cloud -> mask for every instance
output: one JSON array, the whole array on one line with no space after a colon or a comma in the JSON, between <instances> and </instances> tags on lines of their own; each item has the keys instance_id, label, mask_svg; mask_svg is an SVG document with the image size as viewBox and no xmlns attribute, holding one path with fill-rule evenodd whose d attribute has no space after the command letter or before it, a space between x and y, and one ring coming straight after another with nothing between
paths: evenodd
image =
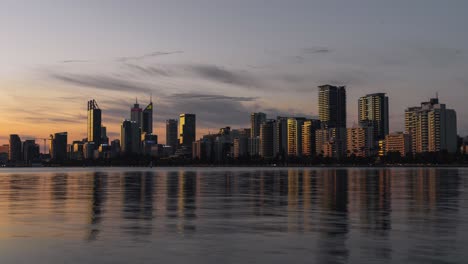
<instances>
[{"instance_id":1,"label":"cloud","mask_svg":"<svg viewBox=\"0 0 468 264\"><path fill-rule=\"evenodd\" d=\"M184 100L189 99L210 100L208 101L215 100L221 100L226 101L224 100L230 101L243 102L247 102L254 101L259 97L242 97L228 96L211 94L193 93L175 93L177 94L172 94L170 97L174 99L180 99Z\"/></svg>"},{"instance_id":2,"label":"cloud","mask_svg":"<svg viewBox=\"0 0 468 264\"><path fill-rule=\"evenodd\" d=\"M329 49L331 48L323 47L313 47L309 48L305 48L301 51L305 54L319 54L330 53L334 50Z\"/></svg>"},{"instance_id":3,"label":"cloud","mask_svg":"<svg viewBox=\"0 0 468 264\"><path fill-rule=\"evenodd\" d=\"M163 56L167 55L178 54L183 53L183 51L176 51L166 52L157 51L153 52L145 54L138 56L132 56L120 57L116 59L116 61L123 62L131 61L135 61L142 60L147 58Z\"/></svg>"},{"instance_id":4,"label":"cloud","mask_svg":"<svg viewBox=\"0 0 468 264\"><path fill-rule=\"evenodd\" d=\"M160 66L159 68L154 66L145 66L134 64L126 63L127 68L139 74L147 75L151 76L155 76L156 75L168 77L172 75L171 74L168 69L162 69Z\"/></svg>"},{"instance_id":5,"label":"cloud","mask_svg":"<svg viewBox=\"0 0 468 264\"><path fill-rule=\"evenodd\" d=\"M74 74L60 73L52 73L48 75L54 79L70 84L85 87L105 90L114 91L139 92L149 93L153 90L146 84L139 82L124 80L117 78L105 76L91 75Z\"/></svg>"},{"instance_id":6,"label":"cloud","mask_svg":"<svg viewBox=\"0 0 468 264\"><path fill-rule=\"evenodd\" d=\"M71 59L73 60L63 60L59 62L61 63L83 63L90 62L90 60L75 60Z\"/></svg>"},{"instance_id":7,"label":"cloud","mask_svg":"<svg viewBox=\"0 0 468 264\"><path fill-rule=\"evenodd\" d=\"M214 65L207 65L200 64L196 65L190 65L188 66L191 71L197 75L203 78L218 82L248 87L259 87L260 85L259 80L247 72L245 71L233 71L225 69L225 68Z\"/></svg>"}]
</instances>

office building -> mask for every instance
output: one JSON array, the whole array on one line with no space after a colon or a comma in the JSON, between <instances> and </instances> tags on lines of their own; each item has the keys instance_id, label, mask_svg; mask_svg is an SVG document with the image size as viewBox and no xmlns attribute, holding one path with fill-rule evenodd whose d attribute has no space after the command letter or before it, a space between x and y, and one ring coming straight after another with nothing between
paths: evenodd
<instances>
[{"instance_id":1,"label":"office building","mask_svg":"<svg viewBox=\"0 0 468 264\"><path fill-rule=\"evenodd\" d=\"M448 151L450 153L457 153L457 121L456 112L451 109L447 109L445 104L440 104L438 98L434 98L429 100L431 101L421 103L421 106L408 108L405 112L405 131L410 134L411 138L412 148L413 153Z\"/></svg>"},{"instance_id":2,"label":"office building","mask_svg":"<svg viewBox=\"0 0 468 264\"><path fill-rule=\"evenodd\" d=\"M124 120L121 126L121 136L120 140L121 144L121 151L127 155L132 154L139 154L140 152L140 140L141 134L140 129L137 122L136 121Z\"/></svg>"},{"instance_id":3,"label":"office building","mask_svg":"<svg viewBox=\"0 0 468 264\"><path fill-rule=\"evenodd\" d=\"M61 132L50 135L51 142L50 143L50 151L51 159L55 161L60 161L58 162L65 161L67 158L67 147L68 143L67 142L68 136L67 132ZM100 127L99 130L100 132Z\"/></svg>"},{"instance_id":4,"label":"office building","mask_svg":"<svg viewBox=\"0 0 468 264\"><path fill-rule=\"evenodd\" d=\"M262 123L266 121L266 114L264 113L258 112L260 113L251 113L250 121L251 123L251 138L255 138L260 136L260 127Z\"/></svg>"},{"instance_id":5,"label":"office building","mask_svg":"<svg viewBox=\"0 0 468 264\"><path fill-rule=\"evenodd\" d=\"M145 133L143 133L142 136L142 146L143 154L151 156L156 156L156 154L152 152L158 149L154 147L158 145L158 139L157 135Z\"/></svg>"},{"instance_id":6,"label":"office building","mask_svg":"<svg viewBox=\"0 0 468 264\"><path fill-rule=\"evenodd\" d=\"M107 128L103 126L101 128L101 139L100 143L103 144L109 144L109 139L107 135Z\"/></svg>"},{"instance_id":7,"label":"office building","mask_svg":"<svg viewBox=\"0 0 468 264\"><path fill-rule=\"evenodd\" d=\"M153 133L153 104L152 99L150 102L143 111L142 116L142 133L151 134Z\"/></svg>"},{"instance_id":8,"label":"office building","mask_svg":"<svg viewBox=\"0 0 468 264\"><path fill-rule=\"evenodd\" d=\"M288 118L287 138L288 142L287 149L287 154L290 156L301 156L302 152L302 129L303 125L306 120L307 119L300 117L296 117L298 118Z\"/></svg>"},{"instance_id":9,"label":"office building","mask_svg":"<svg viewBox=\"0 0 468 264\"><path fill-rule=\"evenodd\" d=\"M373 137L375 141L381 140L385 139L385 137L389 132L389 107L388 98L385 93L376 93L372 94L369 94L360 98L358 104L358 113L359 125L362 127L373 127Z\"/></svg>"},{"instance_id":10,"label":"office building","mask_svg":"<svg viewBox=\"0 0 468 264\"><path fill-rule=\"evenodd\" d=\"M196 115L194 114L190 114L184 113L186 114L180 114L179 121L179 145L191 149L192 145L196 138Z\"/></svg>"},{"instance_id":11,"label":"office building","mask_svg":"<svg viewBox=\"0 0 468 264\"><path fill-rule=\"evenodd\" d=\"M94 99L89 101L88 100L88 104L87 113L88 113L87 120L87 141L90 142L95 142L96 149L101 143L101 137L102 130L101 132L102 122L102 114L101 110L97 104L97 103Z\"/></svg>"},{"instance_id":12,"label":"office building","mask_svg":"<svg viewBox=\"0 0 468 264\"><path fill-rule=\"evenodd\" d=\"M255 157L260 155L260 137L258 136L259 137L251 138L251 136L248 140L248 150L249 154L251 157Z\"/></svg>"},{"instance_id":13,"label":"office building","mask_svg":"<svg viewBox=\"0 0 468 264\"><path fill-rule=\"evenodd\" d=\"M131 107L131 110L130 121L136 122L139 129L141 130L142 126L143 118L142 111L143 111L141 107L139 105L137 100L137 98L133 107Z\"/></svg>"},{"instance_id":14,"label":"office building","mask_svg":"<svg viewBox=\"0 0 468 264\"><path fill-rule=\"evenodd\" d=\"M167 146L171 146L171 147L174 152L178 145L178 121L174 119L170 119L166 120L166 144Z\"/></svg>"},{"instance_id":15,"label":"office building","mask_svg":"<svg viewBox=\"0 0 468 264\"><path fill-rule=\"evenodd\" d=\"M27 164L31 164L31 163L39 158L39 145L35 143L35 140L25 140L23 143L23 147L22 151L23 155L23 159L22 160Z\"/></svg>"},{"instance_id":16,"label":"office building","mask_svg":"<svg viewBox=\"0 0 468 264\"><path fill-rule=\"evenodd\" d=\"M22 144L21 140L19 136L15 134L11 134L9 138L9 160L12 162L18 162L22 161Z\"/></svg>"},{"instance_id":17,"label":"office building","mask_svg":"<svg viewBox=\"0 0 468 264\"><path fill-rule=\"evenodd\" d=\"M261 157L266 158L271 158L275 157L275 149L276 127L276 120L272 119L268 120L267 120L260 125L260 147L259 145L260 150L259 153Z\"/></svg>"},{"instance_id":18,"label":"office building","mask_svg":"<svg viewBox=\"0 0 468 264\"><path fill-rule=\"evenodd\" d=\"M94 142L85 142L83 145L83 158L87 160L93 160L96 158L96 154L94 153L98 152L98 147L97 149Z\"/></svg>"},{"instance_id":19,"label":"office building","mask_svg":"<svg viewBox=\"0 0 468 264\"><path fill-rule=\"evenodd\" d=\"M312 157L310 156L315 156L316 152L316 130L320 129L320 120L306 120L302 126L302 155L305 156Z\"/></svg>"}]
</instances>

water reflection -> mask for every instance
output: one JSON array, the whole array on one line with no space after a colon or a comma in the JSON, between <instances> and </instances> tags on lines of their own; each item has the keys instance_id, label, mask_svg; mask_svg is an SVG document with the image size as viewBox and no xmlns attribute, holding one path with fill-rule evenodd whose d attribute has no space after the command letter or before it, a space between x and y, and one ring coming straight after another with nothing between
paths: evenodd
<instances>
[{"instance_id":1,"label":"water reflection","mask_svg":"<svg viewBox=\"0 0 468 264\"><path fill-rule=\"evenodd\" d=\"M293 251L299 256L308 256L315 263L362 263L367 261L390 263L408 262L421 263L436 262L450 259L455 263L466 256L463 250L458 250L466 239L468 213L461 203L466 199L464 187L467 169L309 169L293 168L285 170L210 169L150 170L100 170L93 172L79 170L57 173L52 171L0 174L0 236L8 238L19 237L58 237L62 239L83 238L86 243L113 241L117 239L153 244L159 239L191 238L219 249L219 253L230 248L225 244L234 243L225 236L233 238L243 234L246 246L250 243L253 248L260 247L257 238L269 249L264 256ZM285 236L284 240L277 240L276 236Z\"/></svg>"}]
</instances>

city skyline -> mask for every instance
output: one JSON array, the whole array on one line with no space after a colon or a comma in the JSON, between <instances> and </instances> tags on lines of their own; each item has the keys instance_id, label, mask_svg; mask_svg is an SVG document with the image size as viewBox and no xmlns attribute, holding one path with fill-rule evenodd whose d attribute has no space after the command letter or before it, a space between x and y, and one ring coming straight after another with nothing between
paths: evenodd
<instances>
[{"instance_id":1,"label":"city skyline","mask_svg":"<svg viewBox=\"0 0 468 264\"><path fill-rule=\"evenodd\" d=\"M164 121L184 113L197 113L197 135L216 131L221 124L247 128L249 121L245 116L253 112L264 112L269 116L318 116L316 86L326 83L348 86L348 127L358 120L356 102L360 97L373 92L386 92L390 100L390 131L404 131L404 108L434 97L438 90L441 99L457 111L461 136L468 134L468 108L463 100L468 82L465 75L468 65L465 48L468 42L463 25L468 22L464 11L468 6L463 2L442 3L437 1L394 1L390 4L367 1L358 8L349 1L294 1L290 2L272 1L267 8L258 1L215 1L203 1L199 4L206 8L198 8L190 1L182 1L176 4L155 1L132 3L90 3L80 6L74 3L8 1L7 7L1 10L0 15L5 21L0 27L4 33L0 53L4 60L0 66L1 116L0 143L5 144L9 134L18 133L24 137L47 138L51 131L67 130L71 139L86 137L86 116L82 102L94 98L106 112L103 116L110 138L117 138L122 117L127 117L127 107L137 95L145 104L152 93L155 101L155 130L163 143L165 136ZM184 16L180 15L180 3L184 6ZM222 117L215 114L222 110L227 114ZM235 13L241 18L231 19ZM76 21L82 21L77 28ZM334 19L326 19L333 14ZM129 14L123 17L116 14Z\"/></svg>"}]
</instances>

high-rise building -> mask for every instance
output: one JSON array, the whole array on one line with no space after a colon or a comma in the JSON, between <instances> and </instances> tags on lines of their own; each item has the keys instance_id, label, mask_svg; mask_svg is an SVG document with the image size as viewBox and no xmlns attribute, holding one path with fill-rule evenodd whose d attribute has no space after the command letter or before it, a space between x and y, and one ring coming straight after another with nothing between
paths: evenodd
<instances>
[{"instance_id":1,"label":"high-rise building","mask_svg":"<svg viewBox=\"0 0 468 264\"><path fill-rule=\"evenodd\" d=\"M321 122L322 128L346 128L346 91L345 86L322 85L318 87L319 89L319 118Z\"/></svg>"},{"instance_id":2,"label":"high-rise building","mask_svg":"<svg viewBox=\"0 0 468 264\"><path fill-rule=\"evenodd\" d=\"M374 143L373 135L374 131L372 126L365 127L347 128L347 156L365 157L369 157L372 155L372 151Z\"/></svg>"},{"instance_id":3,"label":"high-rise building","mask_svg":"<svg viewBox=\"0 0 468 264\"><path fill-rule=\"evenodd\" d=\"M96 101L94 99L89 101L88 102L88 113L87 122L88 120L87 127L87 141L90 142L95 142L96 149L101 143L101 137L102 117L102 113L98 106Z\"/></svg>"},{"instance_id":4,"label":"high-rise building","mask_svg":"<svg viewBox=\"0 0 468 264\"><path fill-rule=\"evenodd\" d=\"M258 112L260 113L251 113L251 119L250 117L251 125L251 138L259 137L260 135L260 127L262 123L266 121L266 114L264 113Z\"/></svg>"},{"instance_id":5,"label":"high-rise building","mask_svg":"<svg viewBox=\"0 0 468 264\"><path fill-rule=\"evenodd\" d=\"M316 130L316 151L317 155L322 155L325 157L329 157L337 159L343 158L346 152L346 147L347 149L346 142L346 130L342 128L331 128L327 129L322 129Z\"/></svg>"},{"instance_id":6,"label":"high-rise building","mask_svg":"<svg viewBox=\"0 0 468 264\"><path fill-rule=\"evenodd\" d=\"M389 153L399 153L401 157L402 156L404 157L405 156L409 153L411 153L411 138L410 134L401 132L397 132L395 133L391 133L387 135L385 140L384 141L384 145L383 150L384 148L384 152L383 154L385 155Z\"/></svg>"},{"instance_id":7,"label":"high-rise building","mask_svg":"<svg viewBox=\"0 0 468 264\"><path fill-rule=\"evenodd\" d=\"M119 156L121 152L120 141L119 139L114 139L116 140L111 141L111 157L115 157Z\"/></svg>"},{"instance_id":8,"label":"high-rise building","mask_svg":"<svg viewBox=\"0 0 468 264\"><path fill-rule=\"evenodd\" d=\"M297 117L295 118L288 118L288 123L287 136L288 140L287 153L290 156L301 156L302 152L302 131L303 125L306 119L301 117Z\"/></svg>"},{"instance_id":9,"label":"high-rise building","mask_svg":"<svg viewBox=\"0 0 468 264\"><path fill-rule=\"evenodd\" d=\"M101 126L101 144L109 144L109 139L107 135L107 128L105 126Z\"/></svg>"},{"instance_id":10,"label":"high-rise building","mask_svg":"<svg viewBox=\"0 0 468 264\"><path fill-rule=\"evenodd\" d=\"M265 158L273 158L275 155L275 149L276 127L276 120L272 119L268 120L267 120L260 125L260 156L264 157Z\"/></svg>"},{"instance_id":11,"label":"high-rise building","mask_svg":"<svg viewBox=\"0 0 468 264\"><path fill-rule=\"evenodd\" d=\"M23 161L27 164L31 164L31 162L39 158L39 145L35 143L35 140L25 140L23 143Z\"/></svg>"},{"instance_id":12,"label":"high-rise building","mask_svg":"<svg viewBox=\"0 0 468 264\"><path fill-rule=\"evenodd\" d=\"M174 152L178 145L178 124L177 120L173 119L170 119L166 120L166 145L171 146Z\"/></svg>"},{"instance_id":13,"label":"high-rise building","mask_svg":"<svg viewBox=\"0 0 468 264\"><path fill-rule=\"evenodd\" d=\"M9 160L13 162L17 162L22 161L22 144L21 140L19 136L15 134L11 134L9 138Z\"/></svg>"},{"instance_id":14,"label":"high-rise building","mask_svg":"<svg viewBox=\"0 0 468 264\"><path fill-rule=\"evenodd\" d=\"M283 157L287 156L287 148L288 142L287 137L288 117L282 117L278 116L276 120L276 128L275 149L275 155L279 155L279 156Z\"/></svg>"},{"instance_id":15,"label":"high-rise building","mask_svg":"<svg viewBox=\"0 0 468 264\"><path fill-rule=\"evenodd\" d=\"M385 137L389 132L389 107L388 98L385 93L377 93L373 94L369 94L360 98L358 104L358 111L359 125L362 127L373 127L373 137L375 141L381 140L385 139Z\"/></svg>"},{"instance_id":16,"label":"high-rise building","mask_svg":"<svg viewBox=\"0 0 468 264\"><path fill-rule=\"evenodd\" d=\"M156 149L157 144L158 146L158 139L157 135L147 133L143 133L145 134L142 134L142 149L144 154L146 155L155 156L155 153L153 153Z\"/></svg>"},{"instance_id":17,"label":"high-rise building","mask_svg":"<svg viewBox=\"0 0 468 264\"><path fill-rule=\"evenodd\" d=\"M321 130L331 130L329 131L324 131L320 133L321 137L320 140L321 146L317 145L320 152L323 152L323 146L327 145L327 149L331 150L333 158L340 158L345 156L346 146L346 105L346 90L345 86L340 86L324 85L319 87L319 117L321 124ZM329 142L324 142L322 141L328 138Z\"/></svg>"},{"instance_id":18,"label":"high-rise building","mask_svg":"<svg viewBox=\"0 0 468 264\"><path fill-rule=\"evenodd\" d=\"M320 120L306 120L302 126L302 155L305 156L315 156L316 152L316 130L320 129Z\"/></svg>"},{"instance_id":19,"label":"high-rise building","mask_svg":"<svg viewBox=\"0 0 468 264\"><path fill-rule=\"evenodd\" d=\"M141 130L142 126L142 122L143 124L142 117L142 111L144 111L140 107L138 103L137 98L134 105L131 109L131 119L130 121L136 122L139 129L140 128Z\"/></svg>"},{"instance_id":20,"label":"high-rise building","mask_svg":"<svg viewBox=\"0 0 468 264\"><path fill-rule=\"evenodd\" d=\"M51 142L50 143L50 151L51 159L55 161L65 161L67 158L67 140L68 136L67 132L61 132L57 133L53 134L55 135L50 135Z\"/></svg>"},{"instance_id":21,"label":"high-rise building","mask_svg":"<svg viewBox=\"0 0 468 264\"><path fill-rule=\"evenodd\" d=\"M188 148L191 149L192 145L196 138L196 115L194 114L190 114L184 113L186 114L180 114L179 121L179 142L180 146L183 146Z\"/></svg>"},{"instance_id":22,"label":"high-rise building","mask_svg":"<svg viewBox=\"0 0 468 264\"><path fill-rule=\"evenodd\" d=\"M140 152L140 140L141 134L140 129L137 122L136 121L124 120L121 126L121 151L126 154L139 154Z\"/></svg>"},{"instance_id":23,"label":"high-rise building","mask_svg":"<svg viewBox=\"0 0 468 264\"><path fill-rule=\"evenodd\" d=\"M150 102L143 111L142 116L142 133L151 134L153 133L153 104L152 99Z\"/></svg>"},{"instance_id":24,"label":"high-rise building","mask_svg":"<svg viewBox=\"0 0 468 264\"><path fill-rule=\"evenodd\" d=\"M434 98L427 102L423 102L420 107L410 107L405 112L405 131L411 135L412 151L414 153L433 152L437 152L445 150L451 153L455 153L457 150L457 123L456 112L451 109L447 109L445 104L440 104L438 98Z\"/></svg>"}]
</instances>

